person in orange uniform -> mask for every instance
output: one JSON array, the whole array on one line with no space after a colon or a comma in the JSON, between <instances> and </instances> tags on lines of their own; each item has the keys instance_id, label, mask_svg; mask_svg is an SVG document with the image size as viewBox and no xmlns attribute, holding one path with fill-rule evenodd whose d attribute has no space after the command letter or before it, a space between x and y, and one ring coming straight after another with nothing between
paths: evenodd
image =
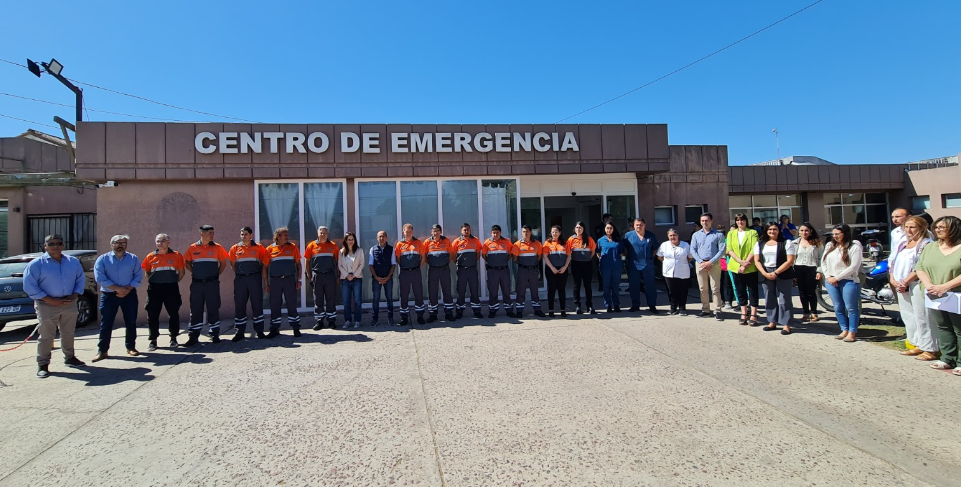
<instances>
[{"instance_id":1,"label":"person in orange uniform","mask_svg":"<svg viewBox=\"0 0 961 487\"><path fill-rule=\"evenodd\" d=\"M148 351L156 351L159 334L159 320L161 309L165 309L168 315L168 330L170 338L170 348L177 347L177 337L180 331L179 311L182 305L182 299L179 287L179 282L185 274L185 261L183 255L174 250L170 249L170 238L166 233L156 235L155 241L157 249L146 256L141 265L148 282L145 307L147 317L149 333Z\"/></svg>"},{"instance_id":2,"label":"person in orange uniform","mask_svg":"<svg viewBox=\"0 0 961 487\"><path fill-rule=\"evenodd\" d=\"M205 309L207 314L207 321L211 338L214 343L220 343L220 319L219 312L221 303L219 275L226 269L228 256L227 251L219 244L214 241L214 227L210 225L204 225L200 227L201 239L190 245L184 255L186 268L191 272L192 278L190 289L190 316L191 322L188 328L189 337L183 346L190 347L199 344L198 338L203 328Z\"/></svg>"},{"instance_id":3,"label":"person in orange uniform","mask_svg":"<svg viewBox=\"0 0 961 487\"><path fill-rule=\"evenodd\" d=\"M311 285L315 304L314 311L315 324L313 330L321 330L324 326L324 320L326 319L331 329L335 328L336 319L336 292L338 284L338 276L336 271L338 266L339 250L338 246L329 240L329 229L325 226L318 227L317 239L308 244L304 253L306 264L305 268L307 280Z\"/></svg>"},{"instance_id":4,"label":"person in orange uniform","mask_svg":"<svg viewBox=\"0 0 961 487\"><path fill-rule=\"evenodd\" d=\"M437 320L439 294L442 294L445 314L445 320L449 322L454 320L453 300L451 295L450 266L451 242L447 237L442 235L442 227L438 224L434 224L431 231L432 235L425 243L427 253L428 275L428 309L429 315L426 322L431 323Z\"/></svg>"},{"instance_id":5,"label":"person in orange uniform","mask_svg":"<svg viewBox=\"0 0 961 487\"><path fill-rule=\"evenodd\" d=\"M455 319L461 319L466 309L466 292L469 287L471 296L471 307L475 318L482 318L479 291L478 266L482 244L479 239L471 235L471 228L468 223L464 223L461 228L461 236L454 240L451 245L451 260L456 261L457 277L456 291L458 296L457 300Z\"/></svg>"},{"instance_id":6,"label":"person in orange uniform","mask_svg":"<svg viewBox=\"0 0 961 487\"><path fill-rule=\"evenodd\" d=\"M259 338L265 338L264 329L263 302L263 286L262 271L266 256L266 248L252 239L252 229L246 226L241 229L240 235L241 241L231 247L228 253L229 262L235 274L234 285L235 323L236 333L231 341L236 342L243 340L245 336L247 321L247 303L250 302L253 328Z\"/></svg>"},{"instance_id":7,"label":"person in orange uniform","mask_svg":"<svg viewBox=\"0 0 961 487\"><path fill-rule=\"evenodd\" d=\"M423 242L415 237L412 224L408 223L402 226L403 238L394 245L395 256L399 270L400 306L401 321L400 326L406 326L410 324L408 303L411 292L413 293L418 324L425 324L424 315L423 285L420 268L426 261L426 247Z\"/></svg>"},{"instance_id":8,"label":"person in orange uniform","mask_svg":"<svg viewBox=\"0 0 961 487\"><path fill-rule=\"evenodd\" d=\"M498 288L508 317L514 317L513 304L510 293L510 272L508 266L513 246L510 240L502 236L502 228L495 223L491 228L491 237L484 241L481 251L485 262L487 273L487 283L489 295L489 309L488 318L494 318L502 303L498 301Z\"/></svg>"},{"instance_id":9,"label":"person in orange uniform","mask_svg":"<svg viewBox=\"0 0 961 487\"><path fill-rule=\"evenodd\" d=\"M554 225L551 230L551 236L542 247L543 258L546 265L545 274L547 285L547 295L549 316L554 318L554 296L559 293L559 308L561 317L566 317L566 292L567 272L571 257L562 238L562 234L560 225Z\"/></svg>"},{"instance_id":10,"label":"person in orange uniform","mask_svg":"<svg viewBox=\"0 0 961 487\"><path fill-rule=\"evenodd\" d=\"M594 264L593 260L596 252L596 241L586 233L585 223L578 221L575 226L574 233L567 241L566 247L571 256L570 266L574 287L575 314L581 314L585 311L581 304L580 293L582 286L585 293L585 303L589 314L597 314L592 302L593 292L591 283Z\"/></svg>"},{"instance_id":11,"label":"person in orange uniform","mask_svg":"<svg viewBox=\"0 0 961 487\"><path fill-rule=\"evenodd\" d=\"M511 254L518 267L515 284L516 293L515 308L515 314L517 318L522 318L525 306L525 296L528 289L530 290L534 315L541 317L546 315L542 312L538 294L540 261L542 256L542 244L538 241L532 239L532 231L530 225L522 225L522 238L514 243Z\"/></svg>"},{"instance_id":12,"label":"person in orange uniform","mask_svg":"<svg viewBox=\"0 0 961 487\"><path fill-rule=\"evenodd\" d=\"M274 232L273 237L274 243L267 247L265 265L262 272L265 285L265 291L270 294L269 301L271 316L270 330L265 338L272 339L279 335L279 329L282 323L282 307L286 302L288 323L292 330L295 337L300 337L300 317L297 310L298 298L298 291L301 287L301 254L296 243L289 241L289 231L287 227L279 227Z\"/></svg>"}]
</instances>

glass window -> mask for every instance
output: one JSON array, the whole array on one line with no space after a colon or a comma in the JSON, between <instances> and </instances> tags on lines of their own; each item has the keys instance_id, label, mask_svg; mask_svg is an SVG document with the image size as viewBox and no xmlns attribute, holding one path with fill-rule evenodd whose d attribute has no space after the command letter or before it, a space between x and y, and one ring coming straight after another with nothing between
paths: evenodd
<instances>
[{"instance_id":1,"label":"glass window","mask_svg":"<svg viewBox=\"0 0 961 487\"><path fill-rule=\"evenodd\" d=\"M875 224L886 223L888 220L887 210L886 206L880 205L866 205L866 223L871 224Z\"/></svg>"},{"instance_id":2,"label":"glass window","mask_svg":"<svg viewBox=\"0 0 961 487\"><path fill-rule=\"evenodd\" d=\"M654 208L655 214L655 226L672 226L676 224L676 220L675 216L676 210L676 206L659 206Z\"/></svg>"},{"instance_id":3,"label":"glass window","mask_svg":"<svg viewBox=\"0 0 961 487\"><path fill-rule=\"evenodd\" d=\"M843 223L842 218L842 207L838 206L832 206L830 207L825 207L825 222L827 226L832 226Z\"/></svg>"},{"instance_id":4,"label":"glass window","mask_svg":"<svg viewBox=\"0 0 961 487\"><path fill-rule=\"evenodd\" d=\"M777 207L777 197L774 195L755 195L753 198L753 205L756 207Z\"/></svg>"},{"instance_id":5,"label":"glass window","mask_svg":"<svg viewBox=\"0 0 961 487\"><path fill-rule=\"evenodd\" d=\"M483 217L482 228L476 234L482 241L490 237L490 229L492 225L497 224L502 228L502 235L512 241L516 241L519 237L518 233L519 227L517 220L517 182L513 179L505 180L482 180L482 199Z\"/></svg>"},{"instance_id":6,"label":"glass window","mask_svg":"<svg viewBox=\"0 0 961 487\"><path fill-rule=\"evenodd\" d=\"M887 204L886 193L866 193L865 197L868 204Z\"/></svg>"},{"instance_id":7,"label":"glass window","mask_svg":"<svg viewBox=\"0 0 961 487\"><path fill-rule=\"evenodd\" d=\"M749 207L753 206L752 199L750 195L735 195L729 197L729 207Z\"/></svg>"},{"instance_id":8,"label":"glass window","mask_svg":"<svg viewBox=\"0 0 961 487\"><path fill-rule=\"evenodd\" d=\"M777 195L777 202L778 206L782 207L787 206L801 206L801 202L800 195L796 194L792 194L788 195Z\"/></svg>"},{"instance_id":9,"label":"glass window","mask_svg":"<svg viewBox=\"0 0 961 487\"><path fill-rule=\"evenodd\" d=\"M842 204L859 204L864 203L864 193L842 193Z\"/></svg>"},{"instance_id":10,"label":"glass window","mask_svg":"<svg viewBox=\"0 0 961 487\"><path fill-rule=\"evenodd\" d=\"M544 234L541 227L541 201L540 197L522 197L520 202L521 206L521 225L527 225L531 227L532 231L532 239L544 242Z\"/></svg>"},{"instance_id":11,"label":"glass window","mask_svg":"<svg viewBox=\"0 0 961 487\"><path fill-rule=\"evenodd\" d=\"M760 218L761 224L763 226L770 222L777 222L779 218L778 212L776 208L754 208L753 213L751 217L753 223L753 218Z\"/></svg>"},{"instance_id":12,"label":"glass window","mask_svg":"<svg viewBox=\"0 0 961 487\"><path fill-rule=\"evenodd\" d=\"M841 195L838 193L825 193L823 196L825 205L840 204L841 202Z\"/></svg>"},{"instance_id":13,"label":"glass window","mask_svg":"<svg viewBox=\"0 0 961 487\"><path fill-rule=\"evenodd\" d=\"M305 241L303 247L306 248L306 243L316 237L316 231L319 226L327 226L331 240L336 240L338 245L345 232L343 197L344 190L342 182L324 182L320 183L304 183L304 191ZM364 235L360 234L357 239L362 239Z\"/></svg>"},{"instance_id":14,"label":"glass window","mask_svg":"<svg viewBox=\"0 0 961 487\"><path fill-rule=\"evenodd\" d=\"M842 206L843 212L842 211L843 223L850 225L857 224L862 224L866 223L865 209L864 205L851 205L849 206Z\"/></svg>"},{"instance_id":15,"label":"glass window","mask_svg":"<svg viewBox=\"0 0 961 487\"><path fill-rule=\"evenodd\" d=\"M961 207L961 193L953 193L949 194L942 194L942 204L943 208L956 208Z\"/></svg>"},{"instance_id":16,"label":"glass window","mask_svg":"<svg viewBox=\"0 0 961 487\"><path fill-rule=\"evenodd\" d=\"M685 223L690 224L699 224L701 215L705 212L705 205L686 205L685 208Z\"/></svg>"},{"instance_id":17,"label":"glass window","mask_svg":"<svg viewBox=\"0 0 961 487\"><path fill-rule=\"evenodd\" d=\"M358 201L359 233L358 237L361 247L367 250L376 244L376 236L379 231L383 230L388 233L388 241L392 246L400 237L400 230L397 218L397 208L396 183L391 181L385 182L357 182ZM372 298L371 285L363 285L362 298L368 301ZM369 269L365 265L364 278L369 283L370 276ZM394 279L395 292L392 296L397 296L398 286L398 280Z\"/></svg>"},{"instance_id":18,"label":"glass window","mask_svg":"<svg viewBox=\"0 0 961 487\"><path fill-rule=\"evenodd\" d=\"M261 244L270 245L273 241L273 231L277 228L284 226L288 227L290 240L301 241L299 214L299 183L266 183L259 185L259 233L258 237Z\"/></svg>"},{"instance_id":19,"label":"glass window","mask_svg":"<svg viewBox=\"0 0 961 487\"><path fill-rule=\"evenodd\" d=\"M633 228L633 219L637 217L636 210L635 199L633 195L628 195L624 196L607 196L607 212L612 215L614 225L622 234L628 229Z\"/></svg>"},{"instance_id":20,"label":"glass window","mask_svg":"<svg viewBox=\"0 0 961 487\"><path fill-rule=\"evenodd\" d=\"M465 223L471 225L473 234L478 235L479 227L477 190L478 186L476 180L450 180L442 182L442 194L443 224L444 232L452 241L460 235L460 228Z\"/></svg>"},{"instance_id":21,"label":"glass window","mask_svg":"<svg viewBox=\"0 0 961 487\"><path fill-rule=\"evenodd\" d=\"M917 210L926 210L930 209L930 196L917 196L912 198L912 209Z\"/></svg>"},{"instance_id":22,"label":"glass window","mask_svg":"<svg viewBox=\"0 0 961 487\"><path fill-rule=\"evenodd\" d=\"M438 198L437 181L402 181L400 185L401 193L401 224L411 223L414 228L414 234L418 239L425 240L431 236L431 228L435 223L439 223L438 214Z\"/></svg>"}]
</instances>

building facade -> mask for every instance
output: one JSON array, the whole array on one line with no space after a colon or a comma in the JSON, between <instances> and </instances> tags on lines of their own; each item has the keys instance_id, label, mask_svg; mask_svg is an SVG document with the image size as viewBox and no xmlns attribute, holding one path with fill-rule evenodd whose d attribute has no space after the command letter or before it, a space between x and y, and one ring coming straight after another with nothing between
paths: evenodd
<instances>
[{"instance_id":1,"label":"building facade","mask_svg":"<svg viewBox=\"0 0 961 487\"><path fill-rule=\"evenodd\" d=\"M413 223L417 237L427 238L434 223L441 223L446 235L457 236L463 223L469 223L478 237L487 238L491 224L499 224L510 239L518 239L521 225L530 225L541 239L553 224L562 226L566 237L581 220L591 232L609 212L622 232L633 217L643 217L662 239L672 226L683 227L688 207L727 216L727 150L725 146L669 146L667 125L281 125L81 122L78 126L77 178L112 183L98 191L99 239L105 243L114 233L130 234L130 251L142 255L152 250L156 233L170 233L174 248L183 249L198 238L200 224L215 225L218 241L228 247L237 241L240 228L251 225L262 243L269 244L274 228L289 226L291 238L303 248L324 224L338 242L346 231L356 232L362 248L373 246L378 231L386 230L393 240L399 237L403 223ZM656 225L655 212L675 214L673 223ZM305 286L300 300L303 309L313 306ZM230 279L221 282L223 295L231 293ZM688 237L693 228L682 229Z\"/></svg>"}]
</instances>

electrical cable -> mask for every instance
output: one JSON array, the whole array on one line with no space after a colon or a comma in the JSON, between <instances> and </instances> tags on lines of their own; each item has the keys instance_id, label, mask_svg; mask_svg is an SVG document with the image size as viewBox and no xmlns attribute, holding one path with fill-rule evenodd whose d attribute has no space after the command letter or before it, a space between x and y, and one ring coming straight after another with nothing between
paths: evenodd
<instances>
[{"instance_id":1,"label":"electrical cable","mask_svg":"<svg viewBox=\"0 0 961 487\"><path fill-rule=\"evenodd\" d=\"M0 113L0 117L3 117L15 120L26 122L33 124L38 125L49 127L56 129L60 127L44 123L34 121L20 118Z\"/></svg>"},{"instance_id":2,"label":"electrical cable","mask_svg":"<svg viewBox=\"0 0 961 487\"><path fill-rule=\"evenodd\" d=\"M172 119L130 114L89 108L85 106L83 110L88 111L124 116L134 118L138 118L162 121L182 122L193 123L199 123L195 121ZM2 92L0 92L0 95L31 101L70 108L74 108L73 105L50 101Z\"/></svg>"},{"instance_id":3,"label":"electrical cable","mask_svg":"<svg viewBox=\"0 0 961 487\"><path fill-rule=\"evenodd\" d=\"M231 117L192 109L178 106L123 92L70 78L63 77L74 83L129 97L167 107L200 114L225 119L234 120L252 123L264 123L241 118ZM26 68L28 66L1 58L0 61L10 64Z\"/></svg>"},{"instance_id":4,"label":"electrical cable","mask_svg":"<svg viewBox=\"0 0 961 487\"><path fill-rule=\"evenodd\" d=\"M818 0L810 4L740 39L673 71L603 102L557 121L555 123L560 123L588 112L624 97L680 72L720 53L773 27L807 10L824 1L825 0Z\"/></svg>"}]
</instances>

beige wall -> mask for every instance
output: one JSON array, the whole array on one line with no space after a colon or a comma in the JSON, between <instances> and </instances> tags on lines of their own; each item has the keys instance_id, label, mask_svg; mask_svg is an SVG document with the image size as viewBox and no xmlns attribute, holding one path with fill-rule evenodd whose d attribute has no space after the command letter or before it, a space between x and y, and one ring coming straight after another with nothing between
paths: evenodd
<instances>
[{"instance_id":1,"label":"beige wall","mask_svg":"<svg viewBox=\"0 0 961 487\"><path fill-rule=\"evenodd\" d=\"M239 231L242 226L254 226L254 185L249 181L198 182L128 181L111 188L100 188L98 196L98 244L100 253L108 251L110 238L117 234L128 234L130 238L128 250L141 258L156 249L153 243L158 232L170 234L172 248L182 253L190 243L199 240L199 225L212 224L216 232L215 240L227 249L239 240ZM221 311L222 320L233 317L232 283L233 273L228 269L221 283L222 306ZM181 317L186 320L189 313L187 302L190 279L189 273L180 284L185 303L181 310ZM138 291L142 304L145 297L146 283ZM139 321L146 320L146 315L141 306Z\"/></svg>"},{"instance_id":2,"label":"beige wall","mask_svg":"<svg viewBox=\"0 0 961 487\"><path fill-rule=\"evenodd\" d=\"M961 166L945 167L912 171L908 171L902 205L911 208L911 199L915 196L930 196L930 208L928 212L934 219L948 215L961 217L961 208L943 208L942 195L946 193L961 193Z\"/></svg>"}]
</instances>

